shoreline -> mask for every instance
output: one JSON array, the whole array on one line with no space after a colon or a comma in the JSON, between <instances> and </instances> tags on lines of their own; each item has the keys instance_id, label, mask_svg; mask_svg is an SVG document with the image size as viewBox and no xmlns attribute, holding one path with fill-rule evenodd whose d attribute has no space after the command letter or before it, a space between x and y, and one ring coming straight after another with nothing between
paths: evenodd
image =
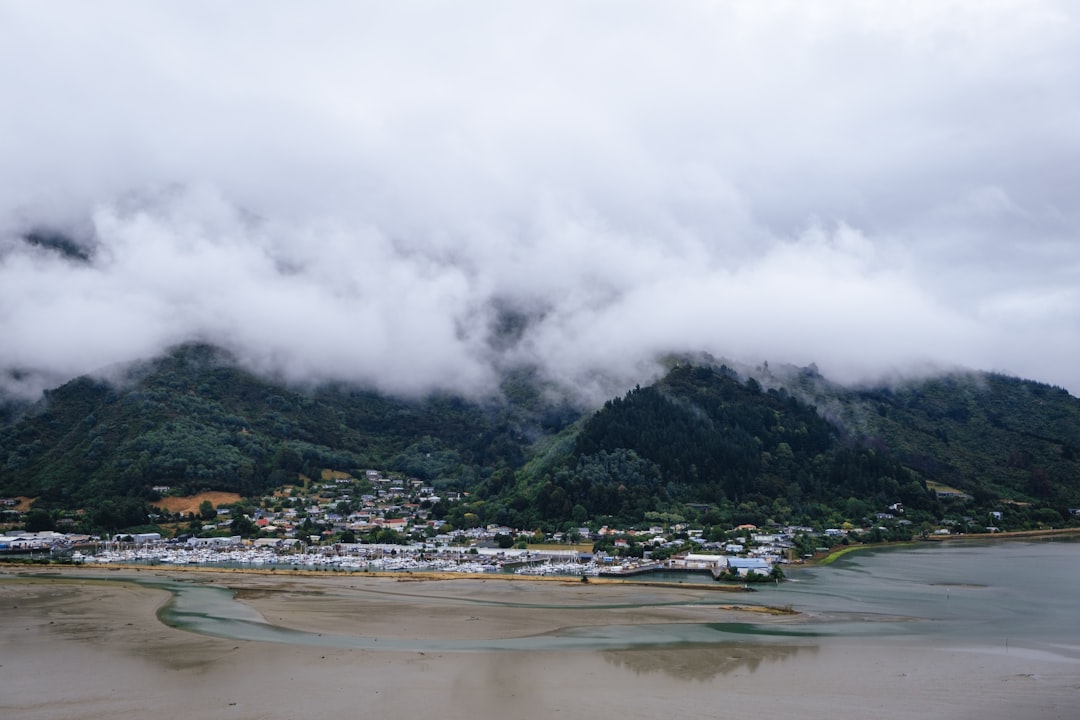
<instances>
[{"instance_id":1,"label":"shoreline","mask_svg":"<svg viewBox=\"0 0 1080 720\"><path fill-rule=\"evenodd\" d=\"M357 587L347 583L366 579L399 583L434 583L475 588L485 586L487 580L535 587L541 593L547 588L573 592L579 596L593 588L599 589L599 593L588 593L596 598L604 598L604 591L639 593L651 591L662 594L677 592L695 594L755 592L750 586L593 578L586 583L568 577L434 572L427 573L361 572L292 571L281 572L259 569L179 566L97 565L24 565L0 562L0 581L6 575L13 582L59 580L88 583L113 581L146 587L138 581L143 577L157 576L169 579L213 584L219 578L224 586L237 593L239 600L253 583L263 588L268 584L276 585L275 592L290 593L290 587L313 582L332 588ZM717 610L776 617L801 615L789 606L726 603L715 606Z\"/></svg>"},{"instance_id":2,"label":"shoreline","mask_svg":"<svg viewBox=\"0 0 1080 720\"><path fill-rule=\"evenodd\" d=\"M109 567L86 569L79 567L50 568L39 566L0 573L0 595L69 594L81 596L81 603L92 603L95 595L133 594L157 596L152 621L158 628L208 637L182 619L165 621L159 612L173 599L184 596L177 584L213 587L230 592L233 601L258 613L269 626L291 631L383 640L388 647L372 646L368 650L391 651L394 642L503 641L524 637L540 638L573 629L621 627L641 625L678 626L685 624L738 622L752 613L754 623L790 621L800 614L788 608L722 602L705 584L638 583L578 583L548 577L520 582L485 582L475 577L447 574L401 578L391 574L295 573L247 572L231 569ZM231 619L233 611L224 605L213 612Z\"/></svg>"},{"instance_id":3,"label":"shoreline","mask_svg":"<svg viewBox=\"0 0 1080 720\"><path fill-rule=\"evenodd\" d=\"M582 587L598 585L613 585L640 586L683 589L689 588L717 592L754 592L754 588L746 584L706 583L686 583L610 577L588 577L585 583L577 576L541 575L519 575L511 573L464 573L429 571L366 571L287 569L237 568L194 565L147 565L112 563L104 564L91 563L71 564L40 564L13 562L0 559L0 568L21 571L37 570L38 574L80 571L107 572L128 571L158 573L206 573L228 575L247 575L285 579L292 578L386 578L404 582L469 580L474 581L494 580L506 582L549 583Z\"/></svg>"},{"instance_id":4,"label":"shoreline","mask_svg":"<svg viewBox=\"0 0 1080 720\"><path fill-rule=\"evenodd\" d=\"M1038 538L1080 535L1080 527L1072 527L1068 528L1054 528L1037 530L1015 531L992 533L968 534L959 534L936 536L931 535L916 541L938 542L954 540L995 540L1000 541L1016 539Z\"/></svg>"},{"instance_id":5,"label":"shoreline","mask_svg":"<svg viewBox=\"0 0 1080 720\"><path fill-rule=\"evenodd\" d=\"M915 547L923 543L937 543L967 541L972 542L992 541L997 542L1016 540L1080 536L1080 527L1068 528L976 534L960 534L937 536L929 536L906 541L855 544L835 548L817 558L804 562L799 567L826 567L842 557L854 552L864 550Z\"/></svg>"},{"instance_id":6,"label":"shoreline","mask_svg":"<svg viewBox=\"0 0 1080 720\"><path fill-rule=\"evenodd\" d=\"M524 720L582 720L612 716L643 720L677 713L692 716L715 714L719 698L726 718L766 713L777 720L835 717L837 706L852 715L897 720L914 716L992 720L1071 718L1079 659L1051 657L1036 647L1001 648L998 639L884 633L867 636L815 632L801 624L842 619L731 603L704 583L582 582L554 577L517 578L525 582L486 582L494 577L443 574L428 578L366 573L253 571L231 568L10 565L0 568L0 661L7 685L18 690L0 696L0 715L29 720L141 720L156 707L174 709L190 720L290 720L313 712L330 716L439 714L449 720L507 715ZM164 623L158 614L170 597L169 583L189 587L205 584L221 591L201 593L208 611L243 623L256 612L285 642L199 633ZM713 644L669 640L704 626L731 627L730 635ZM335 644L322 633L363 640L360 647ZM555 647L545 640L552 637L579 639L581 644ZM187 606L193 619L205 608ZM954 590L953 604L963 600L963 591ZM234 615L232 602L249 609Z\"/></svg>"}]
</instances>

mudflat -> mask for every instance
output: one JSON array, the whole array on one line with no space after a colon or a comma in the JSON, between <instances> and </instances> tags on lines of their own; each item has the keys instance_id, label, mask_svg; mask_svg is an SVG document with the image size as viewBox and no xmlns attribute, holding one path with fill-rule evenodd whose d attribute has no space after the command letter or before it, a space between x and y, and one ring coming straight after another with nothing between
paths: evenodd
<instances>
[{"instance_id":1,"label":"mudflat","mask_svg":"<svg viewBox=\"0 0 1080 720\"><path fill-rule=\"evenodd\" d=\"M1007 652L939 644L924 637L800 637L616 649L439 650L439 643L542 637L578 628L748 622L781 630L800 618L730 609L740 598L702 588L487 580L413 580L351 576L300 576L79 569L47 572L0 571L0 716L33 720L128 720L159 713L191 719L400 716L450 718L596 718L719 717L824 718L842 715L884 718L1072 718L1080 686L1080 665L1016 649ZM388 647L350 648L212 637L168 626L157 617L171 593L133 582L153 578L228 587L268 623L318 637L319 633L370 638ZM421 642L415 651L393 647L401 641Z\"/></svg>"}]
</instances>

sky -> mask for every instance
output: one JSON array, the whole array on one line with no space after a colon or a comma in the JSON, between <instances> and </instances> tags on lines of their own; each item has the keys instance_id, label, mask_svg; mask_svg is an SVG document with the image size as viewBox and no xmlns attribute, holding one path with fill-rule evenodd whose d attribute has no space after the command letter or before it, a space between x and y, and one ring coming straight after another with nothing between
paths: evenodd
<instances>
[{"instance_id":1,"label":"sky","mask_svg":"<svg viewBox=\"0 0 1080 720\"><path fill-rule=\"evenodd\" d=\"M180 342L202 341L224 346L255 371L294 382L347 381L402 394L490 391L500 371L525 364L590 398L652 378L665 354L703 352L742 363L815 364L826 377L852 384L966 368L1009 373L1080 391L1080 4L1064 0L649 2L258 2L45 1L0 3L0 389L27 399L78 375L150 357ZM81 248L74 257L24 239L31 233L62 233ZM508 317L523 320L511 335L499 332Z\"/></svg>"}]
</instances>

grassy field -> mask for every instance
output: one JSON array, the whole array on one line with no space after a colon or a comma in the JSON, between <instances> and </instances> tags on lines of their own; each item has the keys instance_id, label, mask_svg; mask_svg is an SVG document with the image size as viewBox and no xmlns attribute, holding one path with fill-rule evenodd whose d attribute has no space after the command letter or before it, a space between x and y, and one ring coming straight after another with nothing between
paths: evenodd
<instances>
[{"instance_id":1,"label":"grassy field","mask_svg":"<svg viewBox=\"0 0 1080 720\"><path fill-rule=\"evenodd\" d=\"M242 498L239 494L215 491L209 491L186 497L165 497L155 504L159 507L170 512L178 512L183 514L192 513L198 513L201 503L208 500L216 507L232 504L239 502Z\"/></svg>"},{"instance_id":2,"label":"grassy field","mask_svg":"<svg viewBox=\"0 0 1080 720\"><path fill-rule=\"evenodd\" d=\"M938 482L927 480L926 484L929 490L936 493L948 493L963 494L962 490Z\"/></svg>"}]
</instances>

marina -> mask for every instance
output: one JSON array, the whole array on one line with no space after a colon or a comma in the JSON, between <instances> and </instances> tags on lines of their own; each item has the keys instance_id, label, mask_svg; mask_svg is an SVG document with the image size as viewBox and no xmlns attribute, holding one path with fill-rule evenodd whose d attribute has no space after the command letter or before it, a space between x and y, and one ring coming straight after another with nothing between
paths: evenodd
<instances>
[{"instance_id":1,"label":"marina","mask_svg":"<svg viewBox=\"0 0 1080 720\"><path fill-rule=\"evenodd\" d=\"M559 576L571 578L608 577L631 577L658 572L701 574L721 579L716 569L691 566L678 557L665 562L621 561L598 561L594 558L581 559L574 552L560 551L459 552L402 546L372 546L364 545L282 551L276 548L247 546L197 547L165 543L150 543L136 546L106 547L85 553L80 550L70 553L71 563L85 565L110 565L187 566L274 570L313 570L317 571L488 574L513 574L523 576ZM715 556L717 562L727 559L722 556Z\"/></svg>"}]
</instances>

